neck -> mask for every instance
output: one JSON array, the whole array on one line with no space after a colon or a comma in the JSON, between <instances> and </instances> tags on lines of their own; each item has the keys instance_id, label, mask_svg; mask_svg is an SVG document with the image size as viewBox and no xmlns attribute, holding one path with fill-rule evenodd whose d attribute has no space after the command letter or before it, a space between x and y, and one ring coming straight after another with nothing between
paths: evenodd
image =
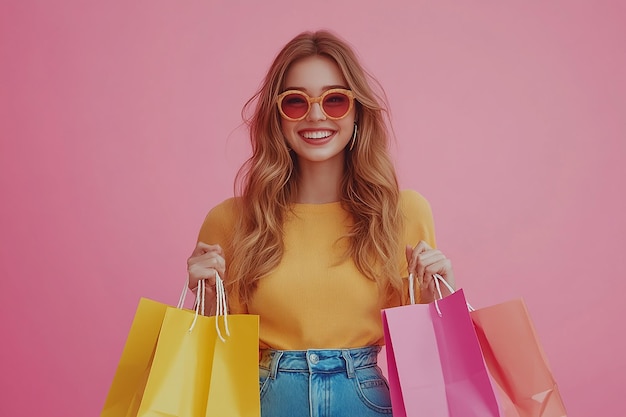
<instances>
[{"instance_id":1,"label":"neck","mask_svg":"<svg viewBox=\"0 0 626 417\"><path fill-rule=\"evenodd\" d=\"M341 195L341 182L344 171L344 163L342 159L341 161L327 161L323 163L302 162L299 166L299 177L297 203L316 204L322 204L340 201Z\"/></svg>"}]
</instances>

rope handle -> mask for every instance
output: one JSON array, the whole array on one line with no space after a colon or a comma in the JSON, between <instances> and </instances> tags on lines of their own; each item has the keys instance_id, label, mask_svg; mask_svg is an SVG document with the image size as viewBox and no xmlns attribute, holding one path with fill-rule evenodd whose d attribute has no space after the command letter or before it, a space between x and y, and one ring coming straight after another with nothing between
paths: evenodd
<instances>
[{"instance_id":1,"label":"rope handle","mask_svg":"<svg viewBox=\"0 0 626 417\"><path fill-rule=\"evenodd\" d=\"M443 298L439 282L440 280L444 284L451 293L454 293L455 291L445 280L442 276L438 274L434 274L433 276L435 280L436 288L439 296L439 300ZM410 303L411 305L416 304L415 295L415 277L413 273L410 273L408 278L409 280L409 289Z\"/></svg>"},{"instance_id":2,"label":"rope handle","mask_svg":"<svg viewBox=\"0 0 626 417\"><path fill-rule=\"evenodd\" d=\"M224 321L224 326L227 337L231 335L230 334L228 323L228 310L226 293L223 280L216 270L216 305L215 324L217 335L222 342L226 341L222 334L219 324L219 317L222 316ZM195 296L195 302L194 307L195 313L194 318L188 330L190 334L195 326L199 315L205 315L205 300L206 280L204 279L198 281L198 285L193 289L189 289L189 283L187 278L177 306L178 309L182 309L184 304L185 297L188 290L192 292L197 289Z\"/></svg>"},{"instance_id":3,"label":"rope handle","mask_svg":"<svg viewBox=\"0 0 626 417\"><path fill-rule=\"evenodd\" d=\"M436 290L439 297L434 300L435 306L439 316L442 317L442 314L438 305L437 301L444 299L443 295L441 291L441 282L451 292L449 293L454 293L455 291L450 285L442 276L438 274L434 274L433 276L435 283ZM410 303L411 305L415 304L414 284L415 278L412 272L409 275L409 281ZM469 312L475 311L475 309L466 300L467 307Z\"/></svg>"}]
</instances>

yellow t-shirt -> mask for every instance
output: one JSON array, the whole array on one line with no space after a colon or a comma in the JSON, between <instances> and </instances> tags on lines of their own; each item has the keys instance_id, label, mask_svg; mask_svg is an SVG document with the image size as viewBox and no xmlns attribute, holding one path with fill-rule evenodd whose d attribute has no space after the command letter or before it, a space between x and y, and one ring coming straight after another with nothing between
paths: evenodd
<instances>
[{"instance_id":1,"label":"yellow t-shirt","mask_svg":"<svg viewBox=\"0 0 626 417\"><path fill-rule=\"evenodd\" d=\"M384 343L380 312L382 308L401 305L400 299L393 299L385 304L381 303L377 284L360 273L351 258L338 264L339 257L343 254L347 240L338 238L344 235L352 223L349 214L337 202L325 204L295 204L292 211L286 215L284 227L284 252L281 262L271 274L261 279L246 312L238 310L236 302L231 302L231 313L246 313L260 315L260 347L288 350L303 350L315 348L351 348ZM414 246L422 239L435 248L434 226L431 209L427 200L415 191L401 191L400 206L405 218L404 244ZM198 240L210 244L220 244L224 249L227 264L230 257L228 243L237 217L235 200L231 198L218 205L209 212L201 228ZM401 276L408 276L405 256L403 247L397 258Z\"/></svg>"}]
</instances>

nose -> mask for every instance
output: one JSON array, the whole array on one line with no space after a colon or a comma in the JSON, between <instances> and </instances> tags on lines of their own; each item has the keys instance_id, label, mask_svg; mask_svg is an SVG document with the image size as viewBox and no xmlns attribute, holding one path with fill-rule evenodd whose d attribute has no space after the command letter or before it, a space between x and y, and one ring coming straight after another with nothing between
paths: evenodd
<instances>
[{"instance_id":1,"label":"nose","mask_svg":"<svg viewBox=\"0 0 626 417\"><path fill-rule=\"evenodd\" d=\"M326 120L326 117L323 112L321 108L320 103L311 103L311 108L308 115L307 116L307 120L310 121L317 121Z\"/></svg>"}]
</instances>

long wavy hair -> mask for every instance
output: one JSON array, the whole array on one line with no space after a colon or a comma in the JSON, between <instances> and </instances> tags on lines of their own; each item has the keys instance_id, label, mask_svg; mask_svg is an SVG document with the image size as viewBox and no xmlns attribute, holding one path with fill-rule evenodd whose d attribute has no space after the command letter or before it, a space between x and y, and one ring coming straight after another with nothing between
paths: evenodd
<instances>
[{"instance_id":1,"label":"long wavy hair","mask_svg":"<svg viewBox=\"0 0 626 417\"><path fill-rule=\"evenodd\" d=\"M241 168L235 182L238 206L237 213L238 221L233 234L232 255L228 265L228 286L245 305L249 302L259 281L277 267L284 253L283 234L283 222L297 195L298 179L297 157L287 147L281 128L281 122L276 103L277 97L283 90L285 76L292 63L302 58L319 55L331 58L339 67L349 87L355 95L356 120L358 124L358 136L353 150L345 150L345 170L341 185L341 204L353 219L353 224L345 238L350 240L344 260L351 257L360 272L377 283L382 296L401 295L402 284L398 268L398 257L403 220L399 208L399 190L395 170L388 151L389 139L384 91L373 77L362 67L350 46L329 31L302 32L284 46L276 57L258 91L244 106L242 114L249 127L252 150L252 155ZM371 83L377 86L378 93L371 87Z\"/></svg>"}]
</instances>

